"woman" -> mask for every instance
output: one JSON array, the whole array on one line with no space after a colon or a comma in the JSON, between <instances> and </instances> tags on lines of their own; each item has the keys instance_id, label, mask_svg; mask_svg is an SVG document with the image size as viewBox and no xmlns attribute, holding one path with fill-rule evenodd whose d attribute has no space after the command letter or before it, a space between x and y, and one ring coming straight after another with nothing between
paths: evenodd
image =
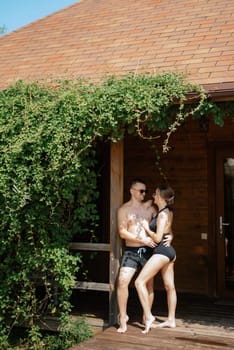
<instances>
[{"instance_id":1,"label":"woman","mask_svg":"<svg viewBox=\"0 0 234 350\"><path fill-rule=\"evenodd\" d=\"M176 254L174 249L171 245L167 246L163 245L163 238L167 235L172 232L173 212L171 206L174 200L174 192L170 186L159 186L154 193L154 203L158 206L158 210L156 224L156 232L152 231L147 221L143 219L142 225L147 233L158 245L153 249L153 253L151 257L144 266L136 280L135 284L145 317L145 329L142 333L148 333L152 326L155 319L151 312L151 307L148 296L147 288L147 284L160 270L161 272L165 288L167 292L168 312L168 319L159 325L159 327L168 327L173 328L176 326L175 321L175 312L177 300L176 292L174 282L174 263L176 258Z\"/></svg>"}]
</instances>

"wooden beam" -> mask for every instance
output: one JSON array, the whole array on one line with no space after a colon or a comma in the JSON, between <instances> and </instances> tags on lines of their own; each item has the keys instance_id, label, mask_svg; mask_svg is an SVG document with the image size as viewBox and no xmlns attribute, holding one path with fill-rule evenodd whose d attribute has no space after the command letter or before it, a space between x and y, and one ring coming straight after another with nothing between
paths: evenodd
<instances>
[{"instance_id":1,"label":"wooden beam","mask_svg":"<svg viewBox=\"0 0 234 350\"><path fill-rule=\"evenodd\" d=\"M76 242L72 242L70 245L70 249L73 250L77 250L94 251L110 251L110 244L102 243L94 243Z\"/></svg>"},{"instance_id":2,"label":"wooden beam","mask_svg":"<svg viewBox=\"0 0 234 350\"><path fill-rule=\"evenodd\" d=\"M119 264L121 253L121 241L118 233L117 224L117 211L120 206L123 202L123 140L116 143L111 143L110 156L110 257L109 278L110 284L109 307L109 322L111 326L117 323L118 313L116 293L116 285L119 268Z\"/></svg>"},{"instance_id":3,"label":"wooden beam","mask_svg":"<svg viewBox=\"0 0 234 350\"><path fill-rule=\"evenodd\" d=\"M106 291L108 292L110 291L110 287L109 283L90 282L82 281L76 281L74 288L75 289L92 290L102 291Z\"/></svg>"}]
</instances>

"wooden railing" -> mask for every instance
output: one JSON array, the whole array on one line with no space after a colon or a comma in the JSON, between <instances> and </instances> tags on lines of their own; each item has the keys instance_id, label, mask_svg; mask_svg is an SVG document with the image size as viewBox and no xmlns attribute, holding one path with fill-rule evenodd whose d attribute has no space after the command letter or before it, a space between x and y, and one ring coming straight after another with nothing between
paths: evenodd
<instances>
[{"instance_id":1,"label":"wooden railing","mask_svg":"<svg viewBox=\"0 0 234 350\"><path fill-rule=\"evenodd\" d=\"M72 242L70 246L71 251L72 250L79 251L93 251L106 252L110 252L110 244L100 243L82 243ZM108 283L93 282L81 281L76 281L76 283L74 289L93 290L101 291L105 291L109 292L110 290L110 284Z\"/></svg>"},{"instance_id":2,"label":"wooden railing","mask_svg":"<svg viewBox=\"0 0 234 350\"><path fill-rule=\"evenodd\" d=\"M115 285L116 281L116 277L118 272L118 264L115 262L119 260L117 260L113 251L111 244L105 243L90 243L76 242L72 242L70 246L70 250L77 251L92 251L105 252L109 252L109 281L108 283L80 281L76 281L74 289L85 290L93 290L107 292L109 293L109 325L116 324L117 320L117 311L116 290Z\"/></svg>"}]
</instances>

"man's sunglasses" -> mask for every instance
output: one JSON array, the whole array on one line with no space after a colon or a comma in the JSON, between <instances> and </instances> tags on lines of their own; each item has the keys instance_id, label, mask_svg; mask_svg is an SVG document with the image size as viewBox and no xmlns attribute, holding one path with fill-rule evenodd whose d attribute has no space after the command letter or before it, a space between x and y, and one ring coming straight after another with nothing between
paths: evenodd
<instances>
[{"instance_id":1,"label":"man's sunglasses","mask_svg":"<svg viewBox=\"0 0 234 350\"><path fill-rule=\"evenodd\" d=\"M141 194L146 193L144 194L148 193L148 190L144 189L140 189L132 188L137 191L139 191Z\"/></svg>"}]
</instances>

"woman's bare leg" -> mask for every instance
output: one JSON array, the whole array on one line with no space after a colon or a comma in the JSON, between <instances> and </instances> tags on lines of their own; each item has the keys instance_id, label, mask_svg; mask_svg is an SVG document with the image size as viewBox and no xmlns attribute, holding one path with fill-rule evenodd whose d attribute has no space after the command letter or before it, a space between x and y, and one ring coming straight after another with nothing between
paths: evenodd
<instances>
[{"instance_id":1,"label":"woman's bare leg","mask_svg":"<svg viewBox=\"0 0 234 350\"><path fill-rule=\"evenodd\" d=\"M166 321L159 324L159 327L164 328L164 327L171 328L175 328L176 326L175 316L177 301L177 296L174 281L174 262L170 262L170 263L163 267L161 271L165 289L167 293L168 314L168 318Z\"/></svg>"},{"instance_id":2,"label":"woman's bare leg","mask_svg":"<svg viewBox=\"0 0 234 350\"><path fill-rule=\"evenodd\" d=\"M149 280L146 285L148 293L149 304L151 309L152 309L152 307L154 299L154 278L153 278ZM142 323L145 324L145 318L146 318L144 314L143 312L143 314Z\"/></svg>"},{"instance_id":3,"label":"woman's bare leg","mask_svg":"<svg viewBox=\"0 0 234 350\"><path fill-rule=\"evenodd\" d=\"M135 284L141 304L143 309L143 313L145 318L145 330L142 332L147 334L156 318L152 315L151 310L152 305L149 300L149 294L147 288L147 283L154 278L155 275L161 270L164 265L168 263L168 258L164 256L156 254L154 254L147 262L136 279Z\"/></svg>"}]
</instances>

